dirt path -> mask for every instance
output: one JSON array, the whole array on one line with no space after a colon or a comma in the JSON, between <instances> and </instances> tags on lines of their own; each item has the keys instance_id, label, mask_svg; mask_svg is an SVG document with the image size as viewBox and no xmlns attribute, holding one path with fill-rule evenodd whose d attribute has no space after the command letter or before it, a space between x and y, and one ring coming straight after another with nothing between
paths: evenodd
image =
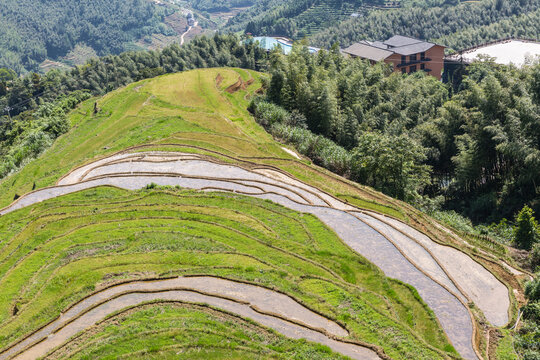
<instances>
[{"instance_id":1,"label":"dirt path","mask_svg":"<svg viewBox=\"0 0 540 360\"><path fill-rule=\"evenodd\" d=\"M301 157L294 151L282 146L281 148L286 152L292 156L299 160L301 160Z\"/></svg>"},{"instance_id":2,"label":"dirt path","mask_svg":"<svg viewBox=\"0 0 540 360\"><path fill-rule=\"evenodd\" d=\"M184 44L184 38L192 29L198 25L198 22L195 22L193 26L189 26L187 30L181 35L180 40L181 38L180 45L182 45Z\"/></svg>"},{"instance_id":3,"label":"dirt path","mask_svg":"<svg viewBox=\"0 0 540 360\"><path fill-rule=\"evenodd\" d=\"M200 155L163 152L147 152L118 154L78 168L59 180L58 186L42 189L23 196L11 205L0 211L0 215L50 198L101 185L109 185L129 189L139 189L152 182L161 185L178 185L186 188L215 191L228 191L271 200L294 210L313 214L329 226L353 249L380 268L387 276L401 280L415 287L422 298L434 312L453 345L464 358L476 359L477 355L472 342L474 327L467 305L467 301L474 301L492 324L499 326L505 325L508 320L509 297L507 288L488 271L467 255L453 248L435 243L428 237L405 224L385 216L357 209L317 189L292 178L276 170L262 166L255 170L221 163Z\"/></svg>"},{"instance_id":4,"label":"dirt path","mask_svg":"<svg viewBox=\"0 0 540 360\"><path fill-rule=\"evenodd\" d=\"M108 316L127 307L139 305L145 302L159 300L205 304L249 318L286 336L296 339L303 338L326 345L335 351L356 359L379 360L377 353L370 349L359 345L341 341L336 338L348 337L348 332L336 323L317 314L306 308L287 296L261 287L208 276L200 277L181 277L172 279L152 281L137 281L109 288L88 297L69 309L54 321L31 336L0 355L0 359L6 359L12 356L16 359L33 359L44 356L52 350L61 345L80 332L94 325Z\"/></svg>"}]
</instances>

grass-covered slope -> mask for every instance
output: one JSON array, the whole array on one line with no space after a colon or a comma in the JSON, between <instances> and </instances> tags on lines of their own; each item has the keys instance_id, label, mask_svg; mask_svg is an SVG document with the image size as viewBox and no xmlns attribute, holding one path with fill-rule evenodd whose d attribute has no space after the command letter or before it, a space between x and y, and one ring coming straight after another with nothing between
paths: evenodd
<instances>
[{"instance_id":1,"label":"grass-covered slope","mask_svg":"<svg viewBox=\"0 0 540 360\"><path fill-rule=\"evenodd\" d=\"M338 237L313 216L298 213L269 202L237 195L158 189L131 192L110 188L97 188L49 200L0 217L0 350L58 316L60 312L86 295L121 281L194 274L216 275L256 283L287 293L306 306L344 325L353 339L379 346L392 358L439 358L456 356L433 315L412 288L386 278L380 271L342 243ZM250 96L261 88L260 74L246 70L232 69L206 69L165 76L136 83L97 99L88 100L70 115L72 128L38 159L0 183L0 207L8 205L16 197L37 189L53 185L73 168L128 148L132 151L166 150L206 154L226 162L238 163L242 159L277 167L314 186L361 208L374 210L398 218L431 236L436 241L464 248L464 244L432 224L431 220L409 207L372 190L346 181L288 153L254 122L246 109ZM76 350L91 357L109 354L114 357L122 352L150 351L158 358L161 350L147 346L142 335L100 325L81 336L92 344L87 350L76 340L57 354ZM310 345L296 347L297 343L274 334L271 341L263 337L242 348L238 358L250 357L255 349L265 348L269 356L311 358L308 353L321 351ZM159 324L142 323L135 309L128 320L141 323L134 331L154 337L156 344L167 344L172 333L183 331L173 320L180 314L174 309L160 307L171 317L162 326L172 326L167 332L158 330ZM245 323L209 325L212 335L199 346L220 356L220 346L235 334L233 329ZM477 250L490 247L480 242L475 250L463 248L509 285L519 288L519 284L488 254ZM198 317L201 309L184 310L189 316ZM480 330L475 340L485 349L484 339ZM287 343L274 349L267 341ZM133 343L132 347L117 348L124 341ZM95 101L100 111L93 113ZM223 331L222 326L229 326L231 331ZM96 339L106 339L101 346Z\"/></svg>"},{"instance_id":2,"label":"grass-covered slope","mask_svg":"<svg viewBox=\"0 0 540 360\"><path fill-rule=\"evenodd\" d=\"M436 358L440 356L434 348L449 349L448 342L430 312L422 304L414 290L397 282L385 278L379 270L345 246L338 237L312 216L299 214L267 201L226 194L205 194L175 190L148 190L130 192L108 188L99 188L62 197L0 217L0 227L7 236L1 249L2 258L0 286L3 290L0 299L0 343L3 347L56 317L61 311L90 293L111 284L131 279L167 277L194 274L216 275L256 283L285 292L310 308L346 325L354 339L380 345L394 358L409 358L415 354L423 358Z\"/></svg>"}]
</instances>

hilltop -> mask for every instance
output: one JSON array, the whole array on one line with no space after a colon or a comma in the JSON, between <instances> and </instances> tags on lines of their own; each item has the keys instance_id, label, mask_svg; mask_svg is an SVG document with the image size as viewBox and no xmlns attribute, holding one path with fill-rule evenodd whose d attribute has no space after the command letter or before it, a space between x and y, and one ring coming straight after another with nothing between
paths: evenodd
<instances>
[{"instance_id":1,"label":"hilltop","mask_svg":"<svg viewBox=\"0 0 540 360\"><path fill-rule=\"evenodd\" d=\"M237 357L338 358L342 355L400 359L476 358L496 349L487 333L514 320L522 291L519 280L526 275L499 260L512 261L479 239L467 242L408 205L326 171L272 139L247 111L249 99L263 87L262 74L250 70L214 68L161 76L137 82L101 97L87 100L69 114L71 130L58 138L51 148L0 184L0 247L0 350L0 359L10 356L51 333L56 334L20 355L45 354L53 350L52 357L154 356L217 357L233 354ZM281 308L280 294L286 294L292 305ZM130 307L126 309L114 302L119 295ZM278 298L274 304L259 301L266 290L265 298ZM20 343L27 336L53 320L51 324ZM295 331L310 341L293 340Z\"/></svg>"}]
</instances>

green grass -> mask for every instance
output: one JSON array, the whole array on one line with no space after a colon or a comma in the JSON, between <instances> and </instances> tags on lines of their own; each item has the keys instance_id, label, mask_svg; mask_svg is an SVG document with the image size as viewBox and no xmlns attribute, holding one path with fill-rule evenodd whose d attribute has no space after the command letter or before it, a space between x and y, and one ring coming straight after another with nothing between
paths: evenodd
<instances>
[{"instance_id":1,"label":"green grass","mask_svg":"<svg viewBox=\"0 0 540 360\"><path fill-rule=\"evenodd\" d=\"M115 153L129 147L154 143L153 150L191 151L200 153L205 151L159 145L165 144L191 145L236 157L262 157L275 158L291 161L293 157L281 149L281 145L276 142L252 118L246 109L251 95L261 87L259 73L247 70L222 68L198 70L164 76L139 82L112 92L99 99L89 99L70 114L71 130L57 140L53 146L38 159L33 161L17 173L0 182L0 206L6 206L18 195L24 194L34 189L52 185L63 175L72 169L97 157ZM283 169L315 185L323 184L327 191L366 200L365 205L372 207L379 203L384 203L387 198L377 193L362 192L334 181L329 182L311 166L299 167L300 162L279 164ZM229 94L223 90L240 78L246 81L250 79L255 80L246 90ZM400 214L388 206L380 206L381 211L389 210L391 214ZM101 109L100 113L92 115L95 101ZM219 73L223 79L218 89L215 80ZM232 161L226 158L221 160Z\"/></svg>"},{"instance_id":2,"label":"green grass","mask_svg":"<svg viewBox=\"0 0 540 360\"><path fill-rule=\"evenodd\" d=\"M354 338L380 345L394 358L436 358L440 356L435 350L454 352L432 313L411 287L386 278L372 265L351 251L331 232L312 216L298 214L267 202L230 195L205 195L188 192L170 195L161 190L130 192L107 188L85 191L21 210L0 218L0 348L58 315L61 310L102 285L125 279L193 273L214 274L256 282L279 289L296 297L307 305L347 324ZM378 211L400 219L425 232L438 241L462 245L432 225L427 217L408 205L363 186L345 180L305 160L297 161L256 123L247 111L250 96L261 87L260 74L247 70L221 68L197 70L144 80L82 104L70 114L71 130L62 136L39 158L0 182L0 206L7 206L16 195L55 184L58 179L76 167L130 147L146 145L137 151L160 150L189 152L210 155L224 162L240 163L244 160L277 167L299 179L361 208ZM240 78L254 82L245 89L231 94L224 90ZM93 110L96 100L101 111L95 116ZM15 306L20 310L16 317L11 314ZM220 85L215 84L219 74L223 79Z\"/></svg>"},{"instance_id":3,"label":"green grass","mask_svg":"<svg viewBox=\"0 0 540 360\"><path fill-rule=\"evenodd\" d=\"M204 306L169 303L155 303L138 307L109 318L92 331L81 336L76 343L56 351L48 358L57 359L67 358L74 359L116 359L121 356L133 358L186 359L304 359L346 359L344 357L331 351L326 347L301 340L292 340L247 320Z\"/></svg>"},{"instance_id":4,"label":"green grass","mask_svg":"<svg viewBox=\"0 0 540 360\"><path fill-rule=\"evenodd\" d=\"M239 162L220 154L236 158L254 158L254 162L276 166L298 178L320 189L349 201L362 208L374 210L396 217L410 224L429 228L430 224L420 220L422 215L410 206L363 186L347 182L326 170L317 167L305 161L297 161L254 121L247 110L250 97L261 87L260 73L248 70L225 68L195 70L182 73L166 75L138 82L112 92L101 98L87 100L70 114L71 130L56 141L54 145L38 159L31 162L18 172L0 181L0 207L7 206L13 199L34 189L54 185L59 178L74 168L102 156L109 155L133 146L148 145L144 150L162 150L192 152L208 154L228 162ZM254 81L245 89L231 94L223 90L240 79ZM431 235L443 241L453 241L444 233L431 226ZM101 110L97 115L92 114L96 100ZM216 82L218 75L223 79L218 87Z\"/></svg>"},{"instance_id":5,"label":"green grass","mask_svg":"<svg viewBox=\"0 0 540 360\"><path fill-rule=\"evenodd\" d=\"M357 196L338 194L337 197L357 207L375 211L393 216L394 217L406 221L406 216L402 210L397 207L385 205L380 204L380 203L363 199Z\"/></svg>"},{"instance_id":6,"label":"green grass","mask_svg":"<svg viewBox=\"0 0 540 360\"><path fill-rule=\"evenodd\" d=\"M514 349L514 344L513 346L514 339L510 330L506 329L500 329L501 333L502 333L503 337L499 339L497 348L496 352L496 356L498 360L518 360L519 358Z\"/></svg>"},{"instance_id":7,"label":"green grass","mask_svg":"<svg viewBox=\"0 0 540 360\"><path fill-rule=\"evenodd\" d=\"M374 266L351 250L330 230L312 215L298 213L268 201L224 193L209 194L175 189L148 189L132 192L109 188L97 188L57 198L0 217L0 232L7 235L0 245L0 348L6 345L57 316L64 309L84 296L105 285L124 280L192 274L218 275L257 283L289 294L307 306L345 324L353 338L382 346L394 359L415 358L433 359L441 356L430 345L443 351L449 344L431 312L420 300L414 289L387 278ZM12 315L16 303L18 310L17 316Z\"/></svg>"}]
</instances>

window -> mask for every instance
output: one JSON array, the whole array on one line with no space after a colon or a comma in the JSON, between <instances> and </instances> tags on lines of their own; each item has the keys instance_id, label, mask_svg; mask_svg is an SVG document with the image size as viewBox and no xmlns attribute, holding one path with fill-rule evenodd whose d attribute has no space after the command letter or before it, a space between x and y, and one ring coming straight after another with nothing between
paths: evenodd
<instances>
[{"instance_id":1,"label":"window","mask_svg":"<svg viewBox=\"0 0 540 360\"><path fill-rule=\"evenodd\" d=\"M413 62L417 60L417 54L413 54L415 55L410 55L410 62Z\"/></svg>"},{"instance_id":2,"label":"window","mask_svg":"<svg viewBox=\"0 0 540 360\"><path fill-rule=\"evenodd\" d=\"M420 66L420 69L423 70L425 69L425 64L422 63Z\"/></svg>"},{"instance_id":3,"label":"window","mask_svg":"<svg viewBox=\"0 0 540 360\"><path fill-rule=\"evenodd\" d=\"M422 61L425 60L425 52L423 52L420 54L420 58Z\"/></svg>"},{"instance_id":4,"label":"window","mask_svg":"<svg viewBox=\"0 0 540 360\"><path fill-rule=\"evenodd\" d=\"M401 70L402 74L406 74L407 70L406 66L405 68L404 66Z\"/></svg>"},{"instance_id":5,"label":"window","mask_svg":"<svg viewBox=\"0 0 540 360\"><path fill-rule=\"evenodd\" d=\"M406 62L406 56L402 55L401 58L401 64L405 64Z\"/></svg>"},{"instance_id":6,"label":"window","mask_svg":"<svg viewBox=\"0 0 540 360\"><path fill-rule=\"evenodd\" d=\"M414 65L410 67L410 69L409 73L417 72L416 71L416 65Z\"/></svg>"}]
</instances>

